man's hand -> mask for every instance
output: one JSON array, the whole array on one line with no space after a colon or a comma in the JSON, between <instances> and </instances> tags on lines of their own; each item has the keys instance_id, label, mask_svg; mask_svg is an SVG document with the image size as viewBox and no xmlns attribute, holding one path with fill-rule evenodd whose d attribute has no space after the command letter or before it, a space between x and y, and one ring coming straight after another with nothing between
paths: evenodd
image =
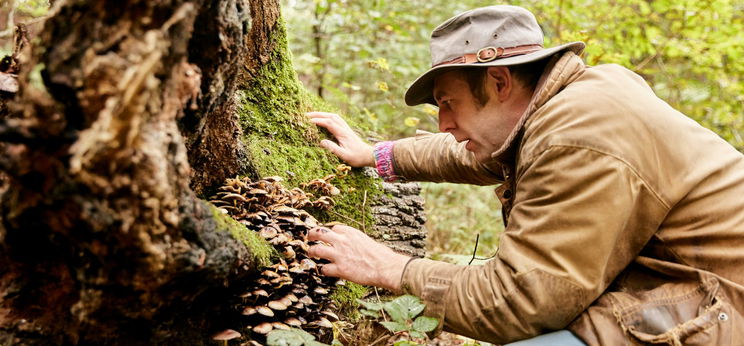
<instances>
[{"instance_id":1,"label":"man's hand","mask_svg":"<svg viewBox=\"0 0 744 346\"><path fill-rule=\"evenodd\" d=\"M322 266L322 274L341 278L364 285L370 285L385 288L394 292L400 292L401 279L403 271L410 257L395 252L384 245L378 243L362 232L354 228L343 225L336 225L331 229L319 227L309 231L308 240L318 240L326 243L311 246L308 253L311 257L328 259L331 263Z\"/></svg>"},{"instance_id":2,"label":"man's hand","mask_svg":"<svg viewBox=\"0 0 744 346\"><path fill-rule=\"evenodd\" d=\"M328 150L353 167L375 166L374 149L372 146L364 142L339 115L331 113L317 112L307 113L312 123L325 128L338 140L338 143L328 140L322 140L320 145Z\"/></svg>"}]
</instances>

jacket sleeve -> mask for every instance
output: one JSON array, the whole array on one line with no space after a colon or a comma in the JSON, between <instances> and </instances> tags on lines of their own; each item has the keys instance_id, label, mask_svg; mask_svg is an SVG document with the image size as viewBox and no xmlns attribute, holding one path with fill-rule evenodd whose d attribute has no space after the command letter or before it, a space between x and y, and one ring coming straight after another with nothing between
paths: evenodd
<instances>
[{"instance_id":1,"label":"jacket sleeve","mask_svg":"<svg viewBox=\"0 0 744 346\"><path fill-rule=\"evenodd\" d=\"M444 329L478 339L498 343L506 343L564 328L599 296L622 270L633 260L658 228L669 208L626 163L612 156L589 149L556 145L547 149L526 165L518 177L514 205L509 218L509 225L501 237L497 257L481 266L458 266L424 259L414 260L405 269L401 285L404 292L420 296L427 305L425 314L444 321Z\"/></svg>"},{"instance_id":2,"label":"jacket sleeve","mask_svg":"<svg viewBox=\"0 0 744 346\"><path fill-rule=\"evenodd\" d=\"M396 174L403 177L407 180L414 181L465 183L479 185L491 185L503 182L500 165L494 164L492 168L479 163L471 152L467 151L464 144L456 142L455 138L447 133L441 133L435 134L426 132L422 132L413 137L396 141L393 151L393 155Z\"/></svg>"}]
</instances>

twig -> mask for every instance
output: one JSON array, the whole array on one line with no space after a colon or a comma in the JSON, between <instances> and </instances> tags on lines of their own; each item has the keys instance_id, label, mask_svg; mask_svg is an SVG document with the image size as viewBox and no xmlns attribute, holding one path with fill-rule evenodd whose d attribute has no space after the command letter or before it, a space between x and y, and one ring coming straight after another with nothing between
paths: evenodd
<instances>
[{"instance_id":1,"label":"twig","mask_svg":"<svg viewBox=\"0 0 744 346\"><path fill-rule=\"evenodd\" d=\"M477 257L476 254L479 242L479 234L477 234L476 239L475 247L474 248L472 257L468 264L469 266L473 261L474 260L488 260L492 258L496 257L497 253L494 254L494 255L487 257Z\"/></svg>"},{"instance_id":2,"label":"twig","mask_svg":"<svg viewBox=\"0 0 744 346\"><path fill-rule=\"evenodd\" d=\"M332 210L329 210L331 213L335 215L343 218L347 220L355 223L361 227L362 227L363 229L364 225L358 221L351 218L347 216L341 214Z\"/></svg>"},{"instance_id":3,"label":"twig","mask_svg":"<svg viewBox=\"0 0 744 346\"><path fill-rule=\"evenodd\" d=\"M472 256L471 260L468 263L469 266L475 259L478 245L479 241L479 232L476 237L476 240Z\"/></svg>"},{"instance_id":4,"label":"twig","mask_svg":"<svg viewBox=\"0 0 744 346\"><path fill-rule=\"evenodd\" d=\"M373 346L386 339L390 337L388 336L390 335L384 334L383 335L379 337L379 338L369 345L369 346Z\"/></svg>"},{"instance_id":5,"label":"twig","mask_svg":"<svg viewBox=\"0 0 744 346\"><path fill-rule=\"evenodd\" d=\"M364 192L364 196L362 206L362 210L366 210L365 209L367 198L367 191L365 188ZM362 219L362 229L365 234L366 234L366 220L363 214Z\"/></svg>"},{"instance_id":6,"label":"twig","mask_svg":"<svg viewBox=\"0 0 744 346\"><path fill-rule=\"evenodd\" d=\"M14 41L14 47L13 49L12 58L17 60L21 52L26 45L30 45L28 30L25 24L20 23L16 27Z\"/></svg>"},{"instance_id":7,"label":"twig","mask_svg":"<svg viewBox=\"0 0 744 346\"><path fill-rule=\"evenodd\" d=\"M30 26L45 21L59 12L65 1L56 1L47 12L46 14L26 21L20 24L27 26ZM8 37L12 35L14 31L14 13L17 8L17 0L10 0L11 10L8 17L8 25L5 30L0 32L0 38Z\"/></svg>"},{"instance_id":8,"label":"twig","mask_svg":"<svg viewBox=\"0 0 744 346\"><path fill-rule=\"evenodd\" d=\"M382 302L379 296L378 290L376 286L375 285L374 289L378 304L382 304ZM381 310L382 315L384 320L387 321L386 312L385 314L384 310L385 309Z\"/></svg>"}]
</instances>

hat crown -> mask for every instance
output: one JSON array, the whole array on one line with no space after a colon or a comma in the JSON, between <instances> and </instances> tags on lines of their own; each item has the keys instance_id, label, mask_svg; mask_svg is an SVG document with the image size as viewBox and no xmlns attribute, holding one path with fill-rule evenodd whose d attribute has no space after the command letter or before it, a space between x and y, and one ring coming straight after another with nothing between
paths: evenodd
<instances>
[{"instance_id":1,"label":"hat crown","mask_svg":"<svg viewBox=\"0 0 744 346\"><path fill-rule=\"evenodd\" d=\"M496 5L468 11L451 18L432 31L430 47L432 59L432 66L460 57L466 54L475 54L481 49L486 47L503 48L516 47L526 45L542 45L544 38L543 33L534 15L526 9L517 6L503 5Z\"/></svg>"}]
</instances>

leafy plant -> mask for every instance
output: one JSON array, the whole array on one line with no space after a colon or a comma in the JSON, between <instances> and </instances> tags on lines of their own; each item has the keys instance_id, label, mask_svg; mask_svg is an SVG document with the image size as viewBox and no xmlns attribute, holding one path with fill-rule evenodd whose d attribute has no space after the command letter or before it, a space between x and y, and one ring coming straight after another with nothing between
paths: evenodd
<instances>
[{"instance_id":1,"label":"leafy plant","mask_svg":"<svg viewBox=\"0 0 744 346\"><path fill-rule=\"evenodd\" d=\"M426 306L419 298L409 295L404 295L387 302L381 303L357 300L364 308L359 313L379 320L384 315L389 316L391 320L377 321L383 326L392 333L399 333L404 332L414 338L421 339L427 339L426 332L433 331L437 326L439 321L435 318L424 316L419 316ZM396 345L413 345L408 341L405 340L396 342Z\"/></svg>"}]
</instances>

